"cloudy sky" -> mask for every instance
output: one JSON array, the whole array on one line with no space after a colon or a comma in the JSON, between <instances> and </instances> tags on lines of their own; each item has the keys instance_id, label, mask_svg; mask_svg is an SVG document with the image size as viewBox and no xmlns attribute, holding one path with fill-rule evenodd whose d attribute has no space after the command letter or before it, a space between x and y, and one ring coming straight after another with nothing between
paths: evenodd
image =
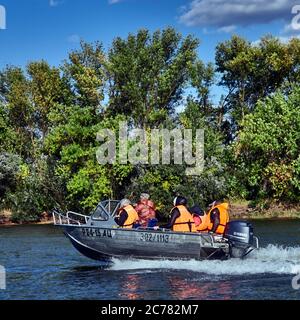
<instances>
[{"instance_id":1,"label":"cloudy sky","mask_svg":"<svg viewBox=\"0 0 300 320\"><path fill-rule=\"evenodd\" d=\"M125 37L129 32L134 32L140 28L147 28L151 30L172 26L185 35L191 33L200 39L199 56L205 61L214 61L214 49L217 43L230 38L232 34L238 34L254 42L264 35L272 34L285 40L292 36L300 36L300 30L295 29L296 24L291 23L299 21L296 15L300 10L300 0L275 0L271 1L263 0L0 0L0 4L6 9L6 30L0 30L0 69L9 64L24 66L29 60L46 59L50 64L57 65L67 57L67 53L70 49L78 47L80 39L90 41L101 40L106 48L109 48L113 38L117 36ZM292 9L298 3L299 7Z\"/></svg>"}]
</instances>

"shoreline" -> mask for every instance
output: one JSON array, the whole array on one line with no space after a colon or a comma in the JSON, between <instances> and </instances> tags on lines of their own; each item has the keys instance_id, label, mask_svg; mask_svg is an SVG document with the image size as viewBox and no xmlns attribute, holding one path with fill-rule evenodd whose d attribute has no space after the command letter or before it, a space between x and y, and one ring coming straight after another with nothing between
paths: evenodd
<instances>
[{"instance_id":1,"label":"shoreline","mask_svg":"<svg viewBox=\"0 0 300 320\"><path fill-rule=\"evenodd\" d=\"M279 220L277 221L284 220L300 220L300 213L294 216L266 216L262 215L256 216L255 215L236 217L234 217L230 220L239 220L239 219L256 221L263 220L274 220L272 221Z\"/></svg>"},{"instance_id":2,"label":"shoreline","mask_svg":"<svg viewBox=\"0 0 300 320\"><path fill-rule=\"evenodd\" d=\"M237 202L232 201L230 207L231 208L230 213L231 219L237 220L238 219L261 220L286 220L288 219L293 220L300 219L300 206L298 205L289 206L285 206L281 204L277 205L275 204L271 205L268 209L263 209L251 208L248 201L240 201L242 202L236 201Z\"/></svg>"},{"instance_id":3,"label":"shoreline","mask_svg":"<svg viewBox=\"0 0 300 320\"><path fill-rule=\"evenodd\" d=\"M18 222L13 222L12 219L12 214L11 210L3 210L1 211L0 212L0 227L3 226L10 226L29 225L48 225L53 224L53 219L52 215L46 212L43 212L40 217L38 221Z\"/></svg>"},{"instance_id":4,"label":"shoreline","mask_svg":"<svg viewBox=\"0 0 300 320\"><path fill-rule=\"evenodd\" d=\"M24 226L29 225L27 226L40 225L53 225L53 220L51 221L35 222L18 223L9 222L1 223L0 224L0 228L3 227L11 227L20 226Z\"/></svg>"},{"instance_id":5,"label":"shoreline","mask_svg":"<svg viewBox=\"0 0 300 320\"><path fill-rule=\"evenodd\" d=\"M245 201L246 202L236 202L232 201L230 205L230 219L233 220L240 220L238 219L255 221L264 220L296 220L300 219L300 206L286 207L281 205L275 206L270 207L269 209L261 210L254 209L249 207L249 203ZM15 223L10 221L11 215L10 211L7 210L0 212L0 227L18 226L27 225L53 225L53 221L52 217L46 216L39 221L35 222L27 222Z\"/></svg>"}]
</instances>

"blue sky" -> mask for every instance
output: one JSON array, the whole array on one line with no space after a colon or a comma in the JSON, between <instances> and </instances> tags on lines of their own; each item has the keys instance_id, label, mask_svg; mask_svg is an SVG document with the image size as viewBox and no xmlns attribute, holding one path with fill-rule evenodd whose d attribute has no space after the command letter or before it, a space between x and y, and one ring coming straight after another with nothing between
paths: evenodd
<instances>
[{"instance_id":1,"label":"blue sky","mask_svg":"<svg viewBox=\"0 0 300 320\"><path fill-rule=\"evenodd\" d=\"M151 30L161 29L167 26L172 26L185 35L191 33L200 39L199 56L204 61L214 61L214 51L216 44L230 38L233 33L246 37L250 41L256 41L263 35L272 34L285 40L292 35L296 36L300 35L300 31L290 26L293 18L292 7L298 2L293 0L192 0L48 0L0 0L0 6L4 7L6 12L6 29L0 29L0 70L7 65L16 65L24 67L29 61L43 59L47 60L51 65L58 65L66 58L70 50L78 47L79 39L90 41L100 40L107 50L115 36L126 37L129 32L135 32L140 28L147 28Z\"/></svg>"}]
</instances>

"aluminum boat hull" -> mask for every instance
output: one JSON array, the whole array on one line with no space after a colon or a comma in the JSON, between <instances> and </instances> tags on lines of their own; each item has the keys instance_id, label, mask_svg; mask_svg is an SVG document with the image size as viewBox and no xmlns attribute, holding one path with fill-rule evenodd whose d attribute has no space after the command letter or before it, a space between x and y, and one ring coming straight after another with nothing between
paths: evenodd
<instances>
[{"instance_id":1,"label":"aluminum boat hull","mask_svg":"<svg viewBox=\"0 0 300 320\"><path fill-rule=\"evenodd\" d=\"M215 238L211 235L207 234L189 233L177 233L170 231L160 231L137 229L117 229L82 226L63 226L65 234L77 250L87 257L97 260L106 260L113 257L121 258L128 257L143 259L194 259L199 260L204 259L221 258L225 259L229 257L229 247L228 243L222 242L219 236L220 242L216 242Z\"/></svg>"},{"instance_id":2,"label":"aluminum boat hull","mask_svg":"<svg viewBox=\"0 0 300 320\"><path fill-rule=\"evenodd\" d=\"M119 201L115 200L109 200L100 202L91 217L72 212L63 213L58 211L53 211L54 224L59 227L63 228L65 234L70 240L74 247L82 254L92 259L99 260L107 260L113 258L162 259L194 259L198 260L209 259L226 259L231 257L238 258L242 258L255 248L258 248L258 239L254 237L257 241L253 244L248 241L246 233L243 241L239 240L243 233L234 234L231 241L222 236L205 232L200 233L186 232L176 232L165 229L154 230L153 228L124 229L117 226L114 220L114 218L119 206Z\"/></svg>"}]
</instances>

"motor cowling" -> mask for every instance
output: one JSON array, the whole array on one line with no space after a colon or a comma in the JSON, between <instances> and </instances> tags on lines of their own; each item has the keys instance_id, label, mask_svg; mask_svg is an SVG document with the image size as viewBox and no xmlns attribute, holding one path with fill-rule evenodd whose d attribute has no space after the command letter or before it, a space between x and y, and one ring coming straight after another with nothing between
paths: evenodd
<instances>
[{"instance_id":1,"label":"motor cowling","mask_svg":"<svg viewBox=\"0 0 300 320\"><path fill-rule=\"evenodd\" d=\"M233 249L234 248L246 249L252 246L254 234L253 233L253 228L252 224L246 221L231 221L226 225L223 237L228 240L228 241Z\"/></svg>"}]
</instances>

